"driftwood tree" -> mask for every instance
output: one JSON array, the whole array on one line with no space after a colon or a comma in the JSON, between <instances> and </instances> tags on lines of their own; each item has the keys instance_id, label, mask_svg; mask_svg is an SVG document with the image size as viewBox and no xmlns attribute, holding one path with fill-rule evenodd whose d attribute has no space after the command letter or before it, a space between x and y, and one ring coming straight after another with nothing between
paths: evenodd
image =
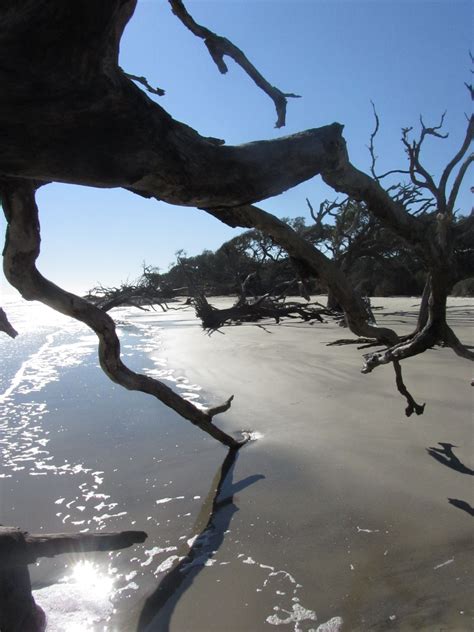
<instances>
[{"instance_id":1,"label":"driftwood tree","mask_svg":"<svg viewBox=\"0 0 474 632\"><path fill-rule=\"evenodd\" d=\"M72 0L20 0L0 6L0 45L3 55L0 67L0 122L2 141L0 148L0 193L9 228L3 256L5 275L27 300L38 300L88 325L98 335L100 364L109 377L126 388L149 393L228 446L236 448L242 443L215 427L213 417L229 408L231 399L221 405L203 412L158 381L131 371L122 362L113 320L101 309L51 283L35 268L40 246L40 232L35 190L52 181L100 187L122 187L138 195L199 208L231 226L258 229L287 251L302 270L322 279L343 309L348 326L357 335L376 341L384 349L365 356L363 372L368 373L381 364L393 363L398 386L408 400L407 414L422 412L402 383L400 361L443 341L459 355L472 360L474 354L461 343L446 322L446 300L453 281L453 244L472 228L473 218L453 224L456 197L473 156L466 157L473 134L474 123L471 118L464 141L436 184L421 162L421 148L427 135L440 136L439 128L423 125L419 140L409 140L409 129L404 134L412 183L428 192L436 202L436 210L419 216L410 215L401 200L382 187L378 178L364 173L351 165L342 133L343 125L337 123L272 140L228 147L216 138L203 138L193 129L177 121L146 95L118 65L119 44L124 29L133 14L137 0ZM283 222L254 204L318 174L336 191L365 203L368 212L418 253L428 269L425 307L421 312L418 326L411 336L401 339L394 330L374 324L366 307L335 263ZM202 38L221 73L228 71L223 57L230 56L275 102L278 128L285 123L286 94L271 85L234 44L195 22L180 0L169 0L173 13L197 36Z\"/></svg>"}]
</instances>

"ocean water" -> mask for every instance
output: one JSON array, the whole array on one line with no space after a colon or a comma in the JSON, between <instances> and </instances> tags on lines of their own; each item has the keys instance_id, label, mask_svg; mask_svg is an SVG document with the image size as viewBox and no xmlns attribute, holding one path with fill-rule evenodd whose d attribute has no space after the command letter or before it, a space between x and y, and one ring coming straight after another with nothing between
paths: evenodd
<instances>
[{"instance_id":1,"label":"ocean water","mask_svg":"<svg viewBox=\"0 0 474 632\"><path fill-rule=\"evenodd\" d=\"M134 630L266 630L274 626L281 630L337 632L343 622L336 616L322 623L312 605L304 600L300 578L278 563L279 555L257 559L250 544L254 517L240 515L236 527L234 494L242 494L265 477L257 472L234 482L236 464L218 444L149 396L128 392L109 381L98 366L95 336L84 326L39 305L15 302L3 306L20 335L14 340L0 335L0 523L37 533L112 531L134 529L148 532L146 543L117 552L67 555L41 560L30 569L35 598L46 612L49 632L128 632ZM206 405L206 394L169 365L162 344L159 318L152 312L122 309L114 311L125 362L132 368L164 380L196 404ZM175 611L182 613L175 625Z\"/></svg>"}]
</instances>

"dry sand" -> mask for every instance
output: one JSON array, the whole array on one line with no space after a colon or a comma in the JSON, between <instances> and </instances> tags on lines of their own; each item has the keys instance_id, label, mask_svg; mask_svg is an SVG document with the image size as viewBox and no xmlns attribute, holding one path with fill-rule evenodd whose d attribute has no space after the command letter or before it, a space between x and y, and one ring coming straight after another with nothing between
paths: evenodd
<instances>
[{"instance_id":1,"label":"dry sand","mask_svg":"<svg viewBox=\"0 0 474 632\"><path fill-rule=\"evenodd\" d=\"M235 555L237 542L244 543L248 559L241 559L244 580L235 578L235 567L221 565L218 576L206 567L183 592L174 607L169 628L175 631L258 631L268 629L316 630L320 624L342 616L344 631L397 630L462 632L474 629L472 605L472 573L473 517L466 509L474 507L473 488L474 446L471 365L446 349L431 350L403 363L405 381L417 401L427 403L424 415L405 418L403 398L396 391L392 366L379 368L369 375L361 375L361 353L354 346L326 347L326 343L349 334L334 324L265 323L265 329L251 325L234 326L207 337L190 311L163 314L164 353L169 364L204 389L211 404L235 394L232 409L215 421L229 432L248 429L264 436L242 448L235 468L234 481L254 476L256 481L233 498L238 510L220 547L219 560ZM372 299L379 322L395 326L399 332L409 331L415 322L417 298ZM473 344L474 299L452 299L448 305L452 325L466 343ZM426 450L442 442L454 445L451 468ZM262 600L270 617L262 616ZM262 574L262 584L258 589L257 574ZM218 299L214 304L224 305L227 299Z\"/></svg>"}]
</instances>

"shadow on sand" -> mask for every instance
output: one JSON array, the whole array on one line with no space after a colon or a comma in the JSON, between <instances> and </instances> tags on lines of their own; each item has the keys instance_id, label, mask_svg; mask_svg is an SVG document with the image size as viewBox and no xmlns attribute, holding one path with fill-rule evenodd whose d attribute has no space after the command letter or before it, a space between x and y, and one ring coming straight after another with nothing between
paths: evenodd
<instances>
[{"instance_id":1,"label":"shadow on sand","mask_svg":"<svg viewBox=\"0 0 474 632\"><path fill-rule=\"evenodd\" d=\"M474 475L474 470L464 465L454 453L452 449L458 447L451 443L437 442L442 448L431 447L427 449L428 454L440 463L460 473L470 475ZM454 498L448 498L449 504L467 513L474 518L474 508L466 501Z\"/></svg>"},{"instance_id":2,"label":"shadow on sand","mask_svg":"<svg viewBox=\"0 0 474 632\"><path fill-rule=\"evenodd\" d=\"M452 498L448 498L448 503L464 511L470 515L470 516L474 517L474 509L468 502L458 499Z\"/></svg>"},{"instance_id":3,"label":"shadow on sand","mask_svg":"<svg viewBox=\"0 0 474 632\"><path fill-rule=\"evenodd\" d=\"M148 597L141 612L137 632L166 632L169 628L173 612L182 595L188 590L197 576L220 547L224 539L224 533L228 529L233 516L238 510L233 501L233 495L264 477L263 475L252 475L236 483L232 483L232 473L240 451L230 449L222 465L215 476L209 492L193 527L193 533L199 533L189 548L185 543L177 552L180 561L166 574L153 594Z\"/></svg>"},{"instance_id":4,"label":"shadow on sand","mask_svg":"<svg viewBox=\"0 0 474 632\"><path fill-rule=\"evenodd\" d=\"M451 443L437 442L442 448L431 447L426 449L429 455L442 464L460 473L470 475L474 475L474 470L464 465L454 453L452 449L458 447Z\"/></svg>"}]
</instances>

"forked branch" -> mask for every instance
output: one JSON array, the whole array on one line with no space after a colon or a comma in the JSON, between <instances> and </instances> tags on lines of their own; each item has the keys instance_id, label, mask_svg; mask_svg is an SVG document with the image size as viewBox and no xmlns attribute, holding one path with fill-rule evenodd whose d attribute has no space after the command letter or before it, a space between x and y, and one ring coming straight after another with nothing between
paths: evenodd
<instances>
[{"instance_id":1,"label":"forked branch","mask_svg":"<svg viewBox=\"0 0 474 632\"><path fill-rule=\"evenodd\" d=\"M189 13L181 0L169 0L173 12L184 25L195 35L203 40L213 60L222 74L227 73L228 68L224 60L225 55L232 58L247 74L255 83L258 87L270 97L274 103L277 114L276 128L284 127L286 120L286 112L287 98L297 98L301 96L293 93L284 93L266 80L239 48L226 38L218 35L207 28L197 23Z\"/></svg>"}]
</instances>

